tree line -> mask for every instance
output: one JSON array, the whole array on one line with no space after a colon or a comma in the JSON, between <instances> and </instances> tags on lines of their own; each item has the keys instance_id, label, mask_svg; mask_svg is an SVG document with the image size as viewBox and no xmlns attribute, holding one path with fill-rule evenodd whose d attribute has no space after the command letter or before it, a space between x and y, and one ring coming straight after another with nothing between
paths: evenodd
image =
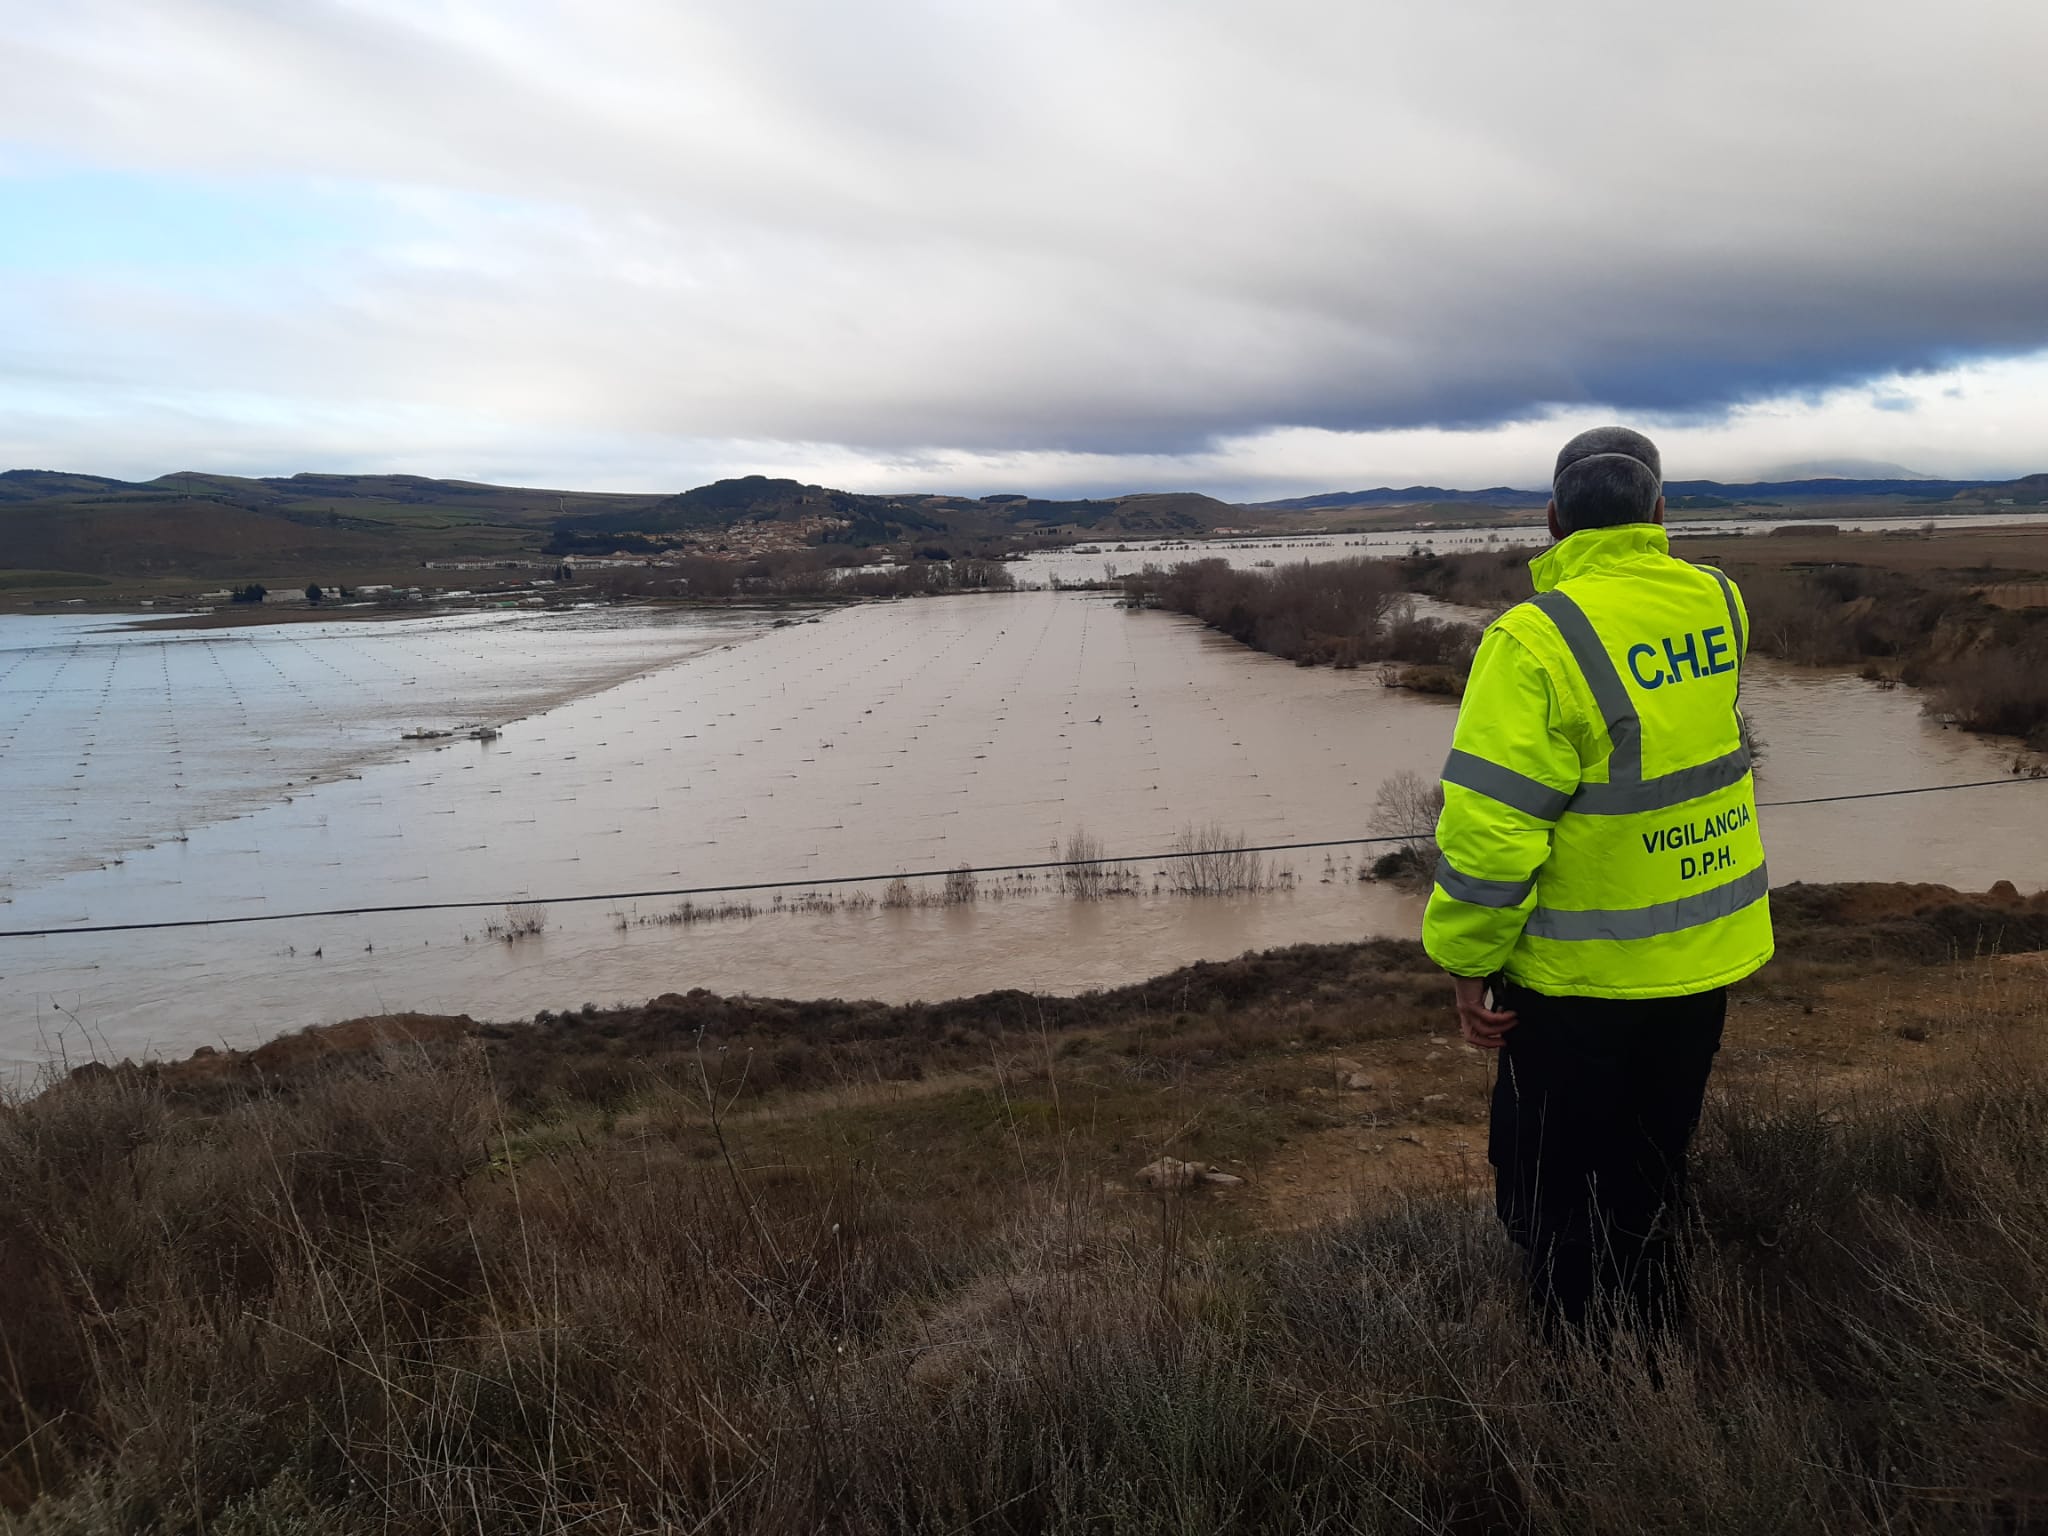
<instances>
[{"instance_id":1,"label":"tree line","mask_svg":"<svg viewBox=\"0 0 2048 1536\"><path fill-rule=\"evenodd\" d=\"M1365 558L1293 564L1270 570L1238 570L1217 557L1162 567L1150 565L1122 579L1129 600L1185 613L1252 647L1308 666L1324 664L1347 669L1366 663L1397 663L1443 670L1460 677L1468 669L1480 635L1478 626L1418 615L1397 563Z\"/></svg>"}]
</instances>

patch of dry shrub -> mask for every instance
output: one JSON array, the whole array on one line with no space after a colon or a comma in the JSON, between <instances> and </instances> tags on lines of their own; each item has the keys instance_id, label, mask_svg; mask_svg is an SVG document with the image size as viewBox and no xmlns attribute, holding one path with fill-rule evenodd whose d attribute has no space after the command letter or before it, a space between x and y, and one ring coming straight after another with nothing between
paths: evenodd
<instances>
[{"instance_id":1,"label":"patch of dry shrub","mask_svg":"<svg viewBox=\"0 0 2048 1536\"><path fill-rule=\"evenodd\" d=\"M286 1072L223 1055L193 1084L168 1069L88 1072L0 1110L0 1503L33 1531L594 1531L1347 1530L2030 1532L2048 1523L2048 1077L2037 1058L1986 1058L1951 1079L1872 1083L1833 1098L1727 1095L1712 1106L1699 1148L1691 1331L1652 1360L1639 1341L1558 1357L1532 1346L1509 1255L1482 1200L1442 1187L1308 1233L1248 1235L1197 1198L1105 1186L1150 1155L1116 1141L1114 1167L1089 1165L1063 1125L1144 1099L1179 1121L1239 1116L1238 1144L1284 1133L1288 1092L1205 1101L1197 1071L1301 1041L1420 1033L1442 990L1411 944L1276 950L1081 999L996 996L905 1008L685 995L513 1029L352 1030L350 1050L294 1046ZM1994 919L2008 948L2048 942L2038 899L1854 886L1778 893L1787 945L1818 951L1876 929L1884 952L1964 947ZM1064 1048L1099 1036L1125 1098L1068 1096ZM993 1060L1001 1082L892 1098L877 1081Z\"/></svg>"},{"instance_id":2,"label":"patch of dry shrub","mask_svg":"<svg viewBox=\"0 0 2048 1536\"><path fill-rule=\"evenodd\" d=\"M1402 590L1400 568L1392 562L1365 558L1292 564L1272 571L1236 570L1219 558L1179 563L1165 572L1153 567L1124 581L1131 598L1191 615L1254 648L1306 665L1330 664L1343 669L1381 660L1422 663L1463 674L1476 649L1480 631L1474 626L1416 617Z\"/></svg>"},{"instance_id":3,"label":"patch of dry shrub","mask_svg":"<svg viewBox=\"0 0 2048 1536\"><path fill-rule=\"evenodd\" d=\"M968 1197L933 1197L858 1154L778 1162L727 1124L700 1081L696 1147L663 1137L659 1104L628 1126L515 1121L475 1051L385 1054L205 1109L179 1106L145 1073L67 1084L0 1113L0 1259L8 1289L0 1493L33 1530L508 1531L1327 1530L2028 1531L2048 1520L2048 1084L2038 1060L1986 1060L1958 1080L1831 1101L1735 1097L1713 1105L1699 1147L1692 1326L1676 1345L1549 1353L1533 1345L1510 1258L1482 1201L1430 1189L1308 1234L1230 1237L1195 1196L1110 1193L1092 1172L1038 1159Z\"/></svg>"}]
</instances>

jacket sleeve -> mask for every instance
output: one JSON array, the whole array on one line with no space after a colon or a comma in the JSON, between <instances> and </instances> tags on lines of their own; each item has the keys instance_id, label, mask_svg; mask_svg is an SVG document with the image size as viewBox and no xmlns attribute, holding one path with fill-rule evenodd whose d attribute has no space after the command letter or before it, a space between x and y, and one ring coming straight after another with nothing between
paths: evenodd
<instances>
[{"instance_id":1,"label":"jacket sleeve","mask_svg":"<svg viewBox=\"0 0 2048 1536\"><path fill-rule=\"evenodd\" d=\"M1441 857L1424 917L1423 941L1430 958L1456 976L1488 976L1500 970L1518 940L1534 899L1535 877L1550 855L1553 827L1581 782L1581 756L1565 731L1560 704L1548 672L1518 638L1495 625L1483 638L1470 674L1443 779L1444 804L1436 830Z\"/></svg>"}]
</instances>

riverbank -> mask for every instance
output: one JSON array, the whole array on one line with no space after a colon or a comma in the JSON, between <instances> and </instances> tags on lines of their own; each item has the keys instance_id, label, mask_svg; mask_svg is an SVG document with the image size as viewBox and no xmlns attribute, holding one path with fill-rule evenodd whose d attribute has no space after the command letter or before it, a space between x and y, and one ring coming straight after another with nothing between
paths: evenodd
<instances>
[{"instance_id":1,"label":"riverbank","mask_svg":"<svg viewBox=\"0 0 2048 1536\"><path fill-rule=\"evenodd\" d=\"M2048 588L2048 530L2000 529L1934 534L1777 534L1758 540L1702 540L1682 546L1683 553L1721 565L1741 583L1750 611L1753 649L1801 664L1850 667L1881 687L1900 683L1927 689L1932 710L1965 730L2021 738L2037 750L2048 749Z\"/></svg>"},{"instance_id":2,"label":"riverbank","mask_svg":"<svg viewBox=\"0 0 2048 1536\"><path fill-rule=\"evenodd\" d=\"M1890 1531L2029 1528L2048 1469L2033 1407L2048 1395L2048 1215L2041 991L2048 899L1868 885L1779 891L1782 958L1737 992L1700 1156L1696 1320L1654 1380L1627 1348L1611 1363L1532 1351L1484 1194L1486 1059L1454 1041L1441 979L1405 941L1278 950L1076 999L1008 993L912 1007L687 995L509 1025L417 1016L371 1020L151 1069L91 1069L0 1115L0 1279L7 1295L8 1392L0 1395L0 1504L44 1529L531 1530L1082 1529L1173 1511L1202 1528ZM1166 1157L1179 1187L1148 1189L1138 1173Z\"/></svg>"},{"instance_id":3,"label":"riverbank","mask_svg":"<svg viewBox=\"0 0 2048 1536\"><path fill-rule=\"evenodd\" d=\"M1931 711L1965 730L2019 738L2037 750L2048 750L2048 527L1942 529L1926 524L1880 532L1845 532L1830 526L1780 528L1762 536L1682 536L1673 546L1680 557L1720 566L1738 579L1749 610L1751 652L1802 665L1853 669L1873 685L1924 687ZM1416 552L1393 560L1362 559L1272 571L1232 571L1210 560L1125 577L1130 599L1194 616L1240 642L1305 665L1382 662L1389 685L1452 696L1460 692L1478 641L1478 626L1404 615L1389 594L1401 591L1483 611L1497 611L1530 595L1527 551Z\"/></svg>"},{"instance_id":4,"label":"riverbank","mask_svg":"<svg viewBox=\"0 0 2048 1536\"><path fill-rule=\"evenodd\" d=\"M129 619L118 628L139 632L244 629L312 624L408 622L475 614L515 614L527 616L625 608L650 614L726 614L756 611L777 616L815 613L863 599L841 593L818 596L764 595L686 598L624 595L528 603L494 601L444 603L428 602L389 607L361 603L287 607L239 605L136 618L126 608L109 614Z\"/></svg>"},{"instance_id":5,"label":"riverbank","mask_svg":"<svg viewBox=\"0 0 2048 1536\"><path fill-rule=\"evenodd\" d=\"M320 623L393 622L439 617L501 605L444 605L427 604L387 607L366 603L336 603L317 605L284 606L260 604L229 605L141 617L130 617L130 609L108 610L109 615L128 618L119 628L140 632L240 629ZM74 611L95 612L90 608Z\"/></svg>"}]
</instances>

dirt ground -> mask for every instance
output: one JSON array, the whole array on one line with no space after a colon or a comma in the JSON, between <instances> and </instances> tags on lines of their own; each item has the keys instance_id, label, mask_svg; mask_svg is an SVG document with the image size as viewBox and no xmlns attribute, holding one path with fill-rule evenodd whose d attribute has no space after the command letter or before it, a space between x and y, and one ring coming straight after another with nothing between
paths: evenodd
<instances>
[{"instance_id":1,"label":"dirt ground","mask_svg":"<svg viewBox=\"0 0 2048 1536\"><path fill-rule=\"evenodd\" d=\"M1967 584L2048 578L2048 515L2037 524L1970 528L1941 528L1934 536L1921 536L1914 525L1888 532L1822 534L1806 530L1736 536L1686 536L1679 541L1678 551L1690 560L1778 566L1849 563L1925 578L1941 575L1959 576ZM1672 525L1681 534L1684 524Z\"/></svg>"},{"instance_id":2,"label":"dirt ground","mask_svg":"<svg viewBox=\"0 0 2048 1536\"><path fill-rule=\"evenodd\" d=\"M1842 1090L1898 1093L1902 1086L1936 1092L1944 1077L1990 1057L2038 1065L2048 1042L2048 954L2028 952L1857 974L1791 978L1792 968L1736 990L1710 1096L1737 1084L1764 1087L1791 1100L1839 1096ZM1306 1058L1298 1091L1338 1122L1294 1137L1253 1173L1243 1193L1267 1227L1317 1226L1406 1187L1492 1189L1485 1131L1496 1058L1464 1043L1451 1029L1417 1038L1371 1043Z\"/></svg>"}]
</instances>

